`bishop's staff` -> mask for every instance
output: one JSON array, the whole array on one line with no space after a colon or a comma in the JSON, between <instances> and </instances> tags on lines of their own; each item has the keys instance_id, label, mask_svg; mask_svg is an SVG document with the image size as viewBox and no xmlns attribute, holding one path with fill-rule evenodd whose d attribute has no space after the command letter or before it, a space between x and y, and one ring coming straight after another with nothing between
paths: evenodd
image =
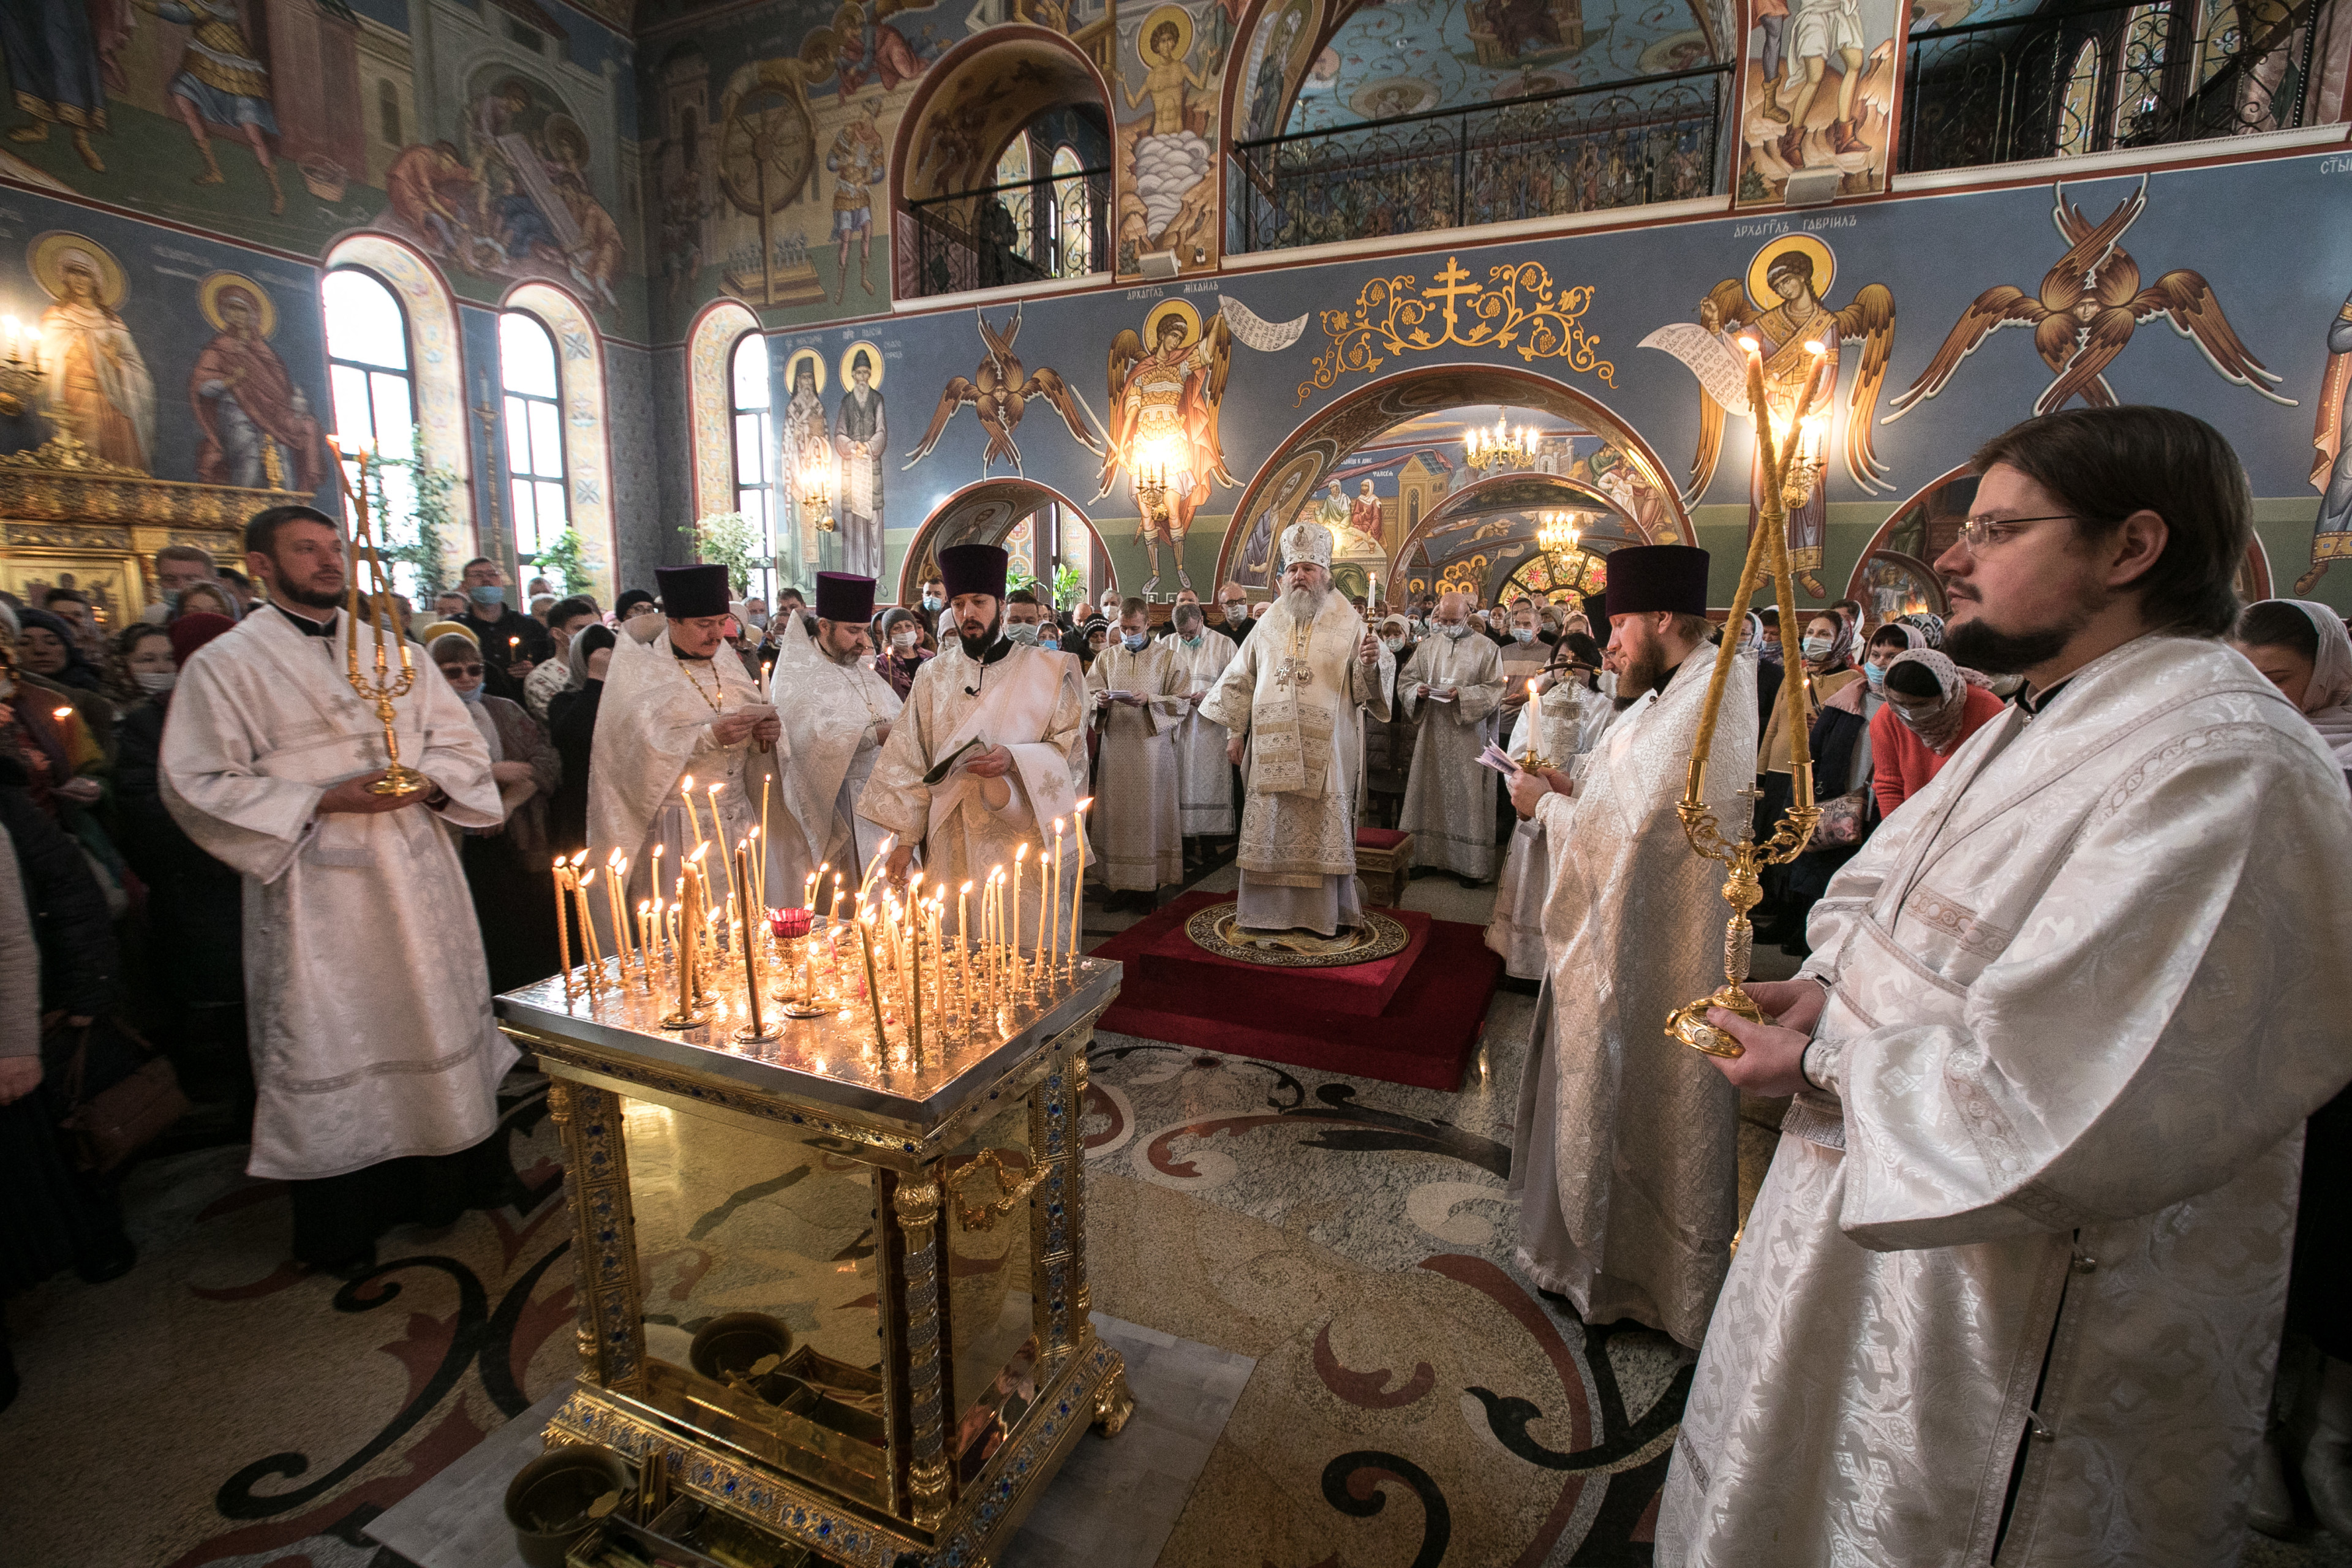
<instances>
[{"instance_id":1,"label":"bishop's staff","mask_svg":"<svg viewBox=\"0 0 2352 1568\"><path fill-rule=\"evenodd\" d=\"M1751 536L1733 605L1726 620L1725 643L1712 670L1678 815L1695 851L1727 867L1729 874L1721 892L1733 911L1725 934L1725 986L1669 1014L1665 1035L1707 1055L1734 1058L1744 1053L1741 1045L1706 1021L1707 1010L1717 1007L1761 1024L1765 1016L1742 985L1749 972L1753 934L1748 912L1761 900L1760 868L1790 861L1806 848L1821 812L1814 798L1806 717L1807 686L1798 640L1798 617L1785 531L1789 487L1795 487L1799 501L1810 496L1818 473L1822 435L1820 416L1808 416L1827 366L1826 349L1817 342L1804 344L1811 360L1801 395L1776 414L1767 398L1760 345L1753 337L1738 340L1745 357L1762 481L1759 524ZM1781 687L1791 745L1792 801L1767 840L1756 842L1753 819L1741 823L1737 841L1726 841L1705 799L1706 771L1732 658L1729 630L1742 623L1761 569L1772 574L1787 677Z\"/></svg>"},{"instance_id":2,"label":"bishop's staff","mask_svg":"<svg viewBox=\"0 0 2352 1568\"><path fill-rule=\"evenodd\" d=\"M390 581L380 562L371 529L367 500L369 452L362 447L358 457L360 477L357 489L344 468L340 446L330 437L337 475L352 513L352 564L347 600L347 680L362 700L372 702L383 729L389 760L384 775L368 787L373 794L388 795L412 793L427 787L425 776L401 763L394 722L394 700L411 690L415 679L412 652L405 636L394 621ZM372 675L362 673L359 650L360 573L363 563L370 576L375 647ZM400 668L396 677L390 672L386 639L397 645Z\"/></svg>"}]
</instances>

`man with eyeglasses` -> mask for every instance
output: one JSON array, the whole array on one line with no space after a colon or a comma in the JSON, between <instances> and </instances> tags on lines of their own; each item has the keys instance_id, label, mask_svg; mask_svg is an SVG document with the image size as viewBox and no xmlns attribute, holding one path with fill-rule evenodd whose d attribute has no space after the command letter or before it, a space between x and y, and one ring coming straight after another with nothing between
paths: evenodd
<instances>
[{"instance_id":1,"label":"man with eyeglasses","mask_svg":"<svg viewBox=\"0 0 2352 1568\"><path fill-rule=\"evenodd\" d=\"M1748 985L1769 1022L1707 1015L1742 1050L1715 1063L1743 1091L1795 1096L1698 1361L1656 1528L1660 1567L1967 1563L2202 1567L2238 1560L2273 1378L2306 1119L2352 1076L2340 988L2328 984L2352 949L2352 822L2340 772L2294 706L2222 641L2238 608L2231 583L2252 537L2245 471L2212 427L2171 409L2073 409L2021 424L1979 450L1977 510L1937 564L1953 604L1945 651L1960 666L2024 678L2016 704L1974 733L1834 878L1807 926L1813 954L1795 980Z\"/></svg>"}]
</instances>

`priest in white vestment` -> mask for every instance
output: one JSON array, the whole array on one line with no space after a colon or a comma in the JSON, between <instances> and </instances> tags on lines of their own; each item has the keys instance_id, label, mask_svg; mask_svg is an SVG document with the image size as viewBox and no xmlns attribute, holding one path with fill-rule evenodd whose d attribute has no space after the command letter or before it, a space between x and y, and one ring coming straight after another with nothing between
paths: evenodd
<instances>
[{"instance_id":1,"label":"priest in white vestment","mask_svg":"<svg viewBox=\"0 0 2352 1568\"><path fill-rule=\"evenodd\" d=\"M244 883L244 963L257 1100L248 1173L289 1184L297 1259L343 1273L368 1266L376 1237L403 1219L446 1225L465 1207L497 1199L484 1160L446 1159L482 1145L497 1131L496 1089L518 1053L493 1023L485 955L456 845L442 826L488 829L505 820L486 743L458 696L412 644L405 650L417 679L393 704L402 762L423 774L423 788L393 796L370 792L387 763L383 724L347 681L344 551L339 529L322 513L298 505L262 511L246 528L247 572L268 585L269 603L205 647L180 671L159 761L166 809L200 847L239 872ZM362 668L373 668L373 627L361 626Z\"/></svg>"},{"instance_id":2,"label":"priest in white vestment","mask_svg":"<svg viewBox=\"0 0 2352 1568\"><path fill-rule=\"evenodd\" d=\"M779 749L778 809L770 817L770 901L785 905L804 897L811 873L831 867L815 889L815 907L827 909L836 879L853 893L883 836L856 816L856 804L902 705L895 690L874 668L868 630L876 589L872 578L820 571L813 626L796 614L781 621L769 697L780 714L792 716Z\"/></svg>"},{"instance_id":3,"label":"priest in white vestment","mask_svg":"<svg viewBox=\"0 0 2352 1568\"><path fill-rule=\"evenodd\" d=\"M1018 928L1022 945L1034 947L1042 933L1044 880L1037 868L1039 856L1053 849L1055 819L1068 825L1057 904L1065 923L1082 872L1073 814L1087 779L1085 683L1076 657L1011 639L1003 627L1008 552L998 547L968 543L940 550L939 561L956 628L938 656L922 664L859 801L859 815L894 837L886 869L894 881L904 882L919 847L927 887L948 888L946 928L955 926L956 890L970 880L977 897L992 868L1003 866L1009 879L1020 845L1032 846L1020 892Z\"/></svg>"},{"instance_id":4,"label":"priest in white vestment","mask_svg":"<svg viewBox=\"0 0 2352 1568\"><path fill-rule=\"evenodd\" d=\"M1706 1060L1664 1036L1665 1014L1722 984L1722 868L1690 851L1676 810L1718 649L1706 640L1707 552L1686 545L1623 547L1610 554L1607 603L1612 642L1624 661L1619 689L1640 694L1575 779L1523 773L1512 784L1515 807L1544 825L1553 871L1541 921L1549 973L1515 1119L1512 1184L1522 1194L1517 1260L1539 1287L1568 1297L1587 1323L1632 1318L1693 1347L1704 1338L1737 1227L1737 1096ZM1734 662L1710 753L1706 801L1722 825L1743 823L1757 741L1752 664Z\"/></svg>"},{"instance_id":5,"label":"priest in white vestment","mask_svg":"<svg viewBox=\"0 0 2352 1568\"><path fill-rule=\"evenodd\" d=\"M1157 887L1183 879L1183 850L1179 809L1178 762L1173 743L1177 726L1191 710L1189 679L1168 641L1150 638L1145 601L1130 597L1122 604L1118 639L1094 658L1086 678L1099 740L1091 838L1106 886L1119 900L1143 911L1155 906Z\"/></svg>"},{"instance_id":6,"label":"priest in white vestment","mask_svg":"<svg viewBox=\"0 0 2352 1568\"><path fill-rule=\"evenodd\" d=\"M1227 732L1200 711L1202 701L1236 653L1235 639L1208 631L1201 606L1180 602L1171 616L1174 632L1168 643L1184 674L1188 701L1172 740L1179 769L1179 805L1181 835L1189 840L1224 837L1234 833L1232 765L1226 757Z\"/></svg>"},{"instance_id":7,"label":"priest in white vestment","mask_svg":"<svg viewBox=\"0 0 2352 1568\"><path fill-rule=\"evenodd\" d=\"M1497 851L1495 778L1477 760L1494 731L1493 721L1506 692L1498 647L1471 626L1469 597L1458 591L1442 595L1433 619L1433 635L1421 641L1397 679L1398 699L1404 718L1414 724L1414 746L1400 826L1413 837L1414 867L1451 871L1467 887L1483 883L1495 873Z\"/></svg>"},{"instance_id":8,"label":"priest in white vestment","mask_svg":"<svg viewBox=\"0 0 2352 1568\"><path fill-rule=\"evenodd\" d=\"M1327 938L1365 923L1355 870L1355 828L1360 796L1362 755L1360 709L1386 720L1396 661L1330 583L1331 534L1318 523L1300 521L1283 533L1284 588L1227 667L1200 711L1229 732L1227 758L1244 771L1244 802L1238 851L1238 924L1265 932L1300 929Z\"/></svg>"},{"instance_id":9,"label":"priest in white vestment","mask_svg":"<svg viewBox=\"0 0 2352 1568\"><path fill-rule=\"evenodd\" d=\"M1589 635L1571 631L1559 644L1559 663L1536 679L1540 696L1520 708L1504 749L1522 763L1531 755L1574 778L1612 711L1611 700L1597 689L1600 652ZM1505 959L1506 972L1517 979L1540 982L1548 965L1542 936L1542 909L1550 887L1550 843L1541 821L1531 818L1517 822L1497 882L1496 900L1484 939L1486 946Z\"/></svg>"},{"instance_id":10,"label":"priest in white vestment","mask_svg":"<svg viewBox=\"0 0 2352 1568\"><path fill-rule=\"evenodd\" d=\"M716 902L724 900L734 847L759 825L759 770L753 764L753 747L772 747L782 734L779 719L726 637L730 622L726 566L715 563L656 569L663 613L627 619L621 626L598 710L588 792L588 864L601 868L616 848L628 858L625 908L654 897L675 902L684 859L706 842L705 874ZM588 900L606 952L614 952L602 900Z\"/></svg>"},{"instance_id":11,"label":"priest in white vestment","mask_svg":"<svg viewBox=\"0 0 2352 1568\"><path fill-rule=\"evenodd\" d=\"M1796 1095L1700 1359L1657 1521L1660 1568L1997 1563L2003 1568L2208 1568L2239 1562L2270 1398L2292 1248L2305 1120L2352 1076L2341 974L2352 941L2352 817L2336 763L2284 696L2221 642L2237 609L2230 581L2252 536L2245 471L2218 431L2176 410L2074 409L2019 425L1977 453L1981 479L1959 541L1936 563L1953 600L1945 651L1960 664L2026 681L2007 713L1979 728L1833 878L1806 928L1813 951L1797 980L1748 987L1771 1024L1708 1015L1744 1051L1715 1065L1752 1093Z\"/></svg>"}]
</instances>

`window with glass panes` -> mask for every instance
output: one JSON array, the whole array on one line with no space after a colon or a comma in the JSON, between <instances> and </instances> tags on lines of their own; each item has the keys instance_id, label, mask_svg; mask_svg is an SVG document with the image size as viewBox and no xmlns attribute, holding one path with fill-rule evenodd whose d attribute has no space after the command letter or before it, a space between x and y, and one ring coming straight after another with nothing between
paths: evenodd
<instances>
[{"instance_id":1,"label":"window with glass panes","mask_svg":"<svg viewBox=\"0 0 2352 1568\"><path fill-rule=\"evenodd\" d=\"M334 435L344 456L346 473L357 489L362 452L391 459L412 459L415 450L415 395L406 315L392 289L373 273L345 267L328 273L321 287ZM415 497L413 469L405 466L371 466L368 474L371 493L380 486L384 498L383 544L414 542ZM393 568L398 593L416 595L416 568L403 562Z\"/></svg>"},{"instance_id":2,"label":"window with glass panes","mask_svg":"<svg viewBox=\"0 0 2352 1568\"><path fill-rule=\"evenodd\" d=\"M772 600L779 575L778 521L782 510L776 478L777 449L773 435L769 354L763 335L751 331L739 340L731 354L731 402L736 483L736 508L752 526L761 541L760 552L772 564L753 571L751 580L758 595Z\"/></svg>"},{"instance_id":3,"label":"window with glass panes","mask_svg":"<svg viewBox=\"0 0 2352 1568\"><path fill-rule=\"evenodd\" d=\"M570 524L558 364L554 340L546 326L528 311L509 310L500 318L500 351L506 457L516 552L527 562L552 544Z\"/></svg>"}]
</instances>

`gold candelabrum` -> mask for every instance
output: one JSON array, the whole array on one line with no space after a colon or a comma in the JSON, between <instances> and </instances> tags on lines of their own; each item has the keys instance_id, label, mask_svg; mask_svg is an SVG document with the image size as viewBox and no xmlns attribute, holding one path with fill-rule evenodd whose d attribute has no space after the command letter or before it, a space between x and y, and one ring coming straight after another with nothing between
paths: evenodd
<instances>
[{"instance_id":1,"label":"gold candelabrum","mask_svg":"<svg viewBox=\"0 0 2352 1568\"><path fill-rule=\"evenodd\" d=\"M1749 972L1753 936L1748 912L1761 900L1760 871L1765 866L1786 863L1804 851L1818 820L1806 721L1807 687L1798 638L1799 621L1786 537L1787 493L1811 407L1827 366L1826 349L1816 342L1805 345L1812 360L1801 394L1791 405L1777 409L1768 401L1760 345L1754 338L1741 338L1748 370L1749 405L1764 479L1759 524L1751 536L1725 631L1726 644L1712 670L1678 815L1694 850L1728 869L1721 894L1732 909L1724 941L1725 985L1670 1013L1664 1032L1671 1038L1707 1055L1733 1058L1744 1053L1738 1042L1706 1021L1707 1011L1716 1007L1761 1024L1766 1016L1743 987ZM1757 842L1752 809L1728 841L1705 800L1708 760L1732 659L1728 639L1743 620L1761 571L1773 577L1786 676L1781 689L1791 752L1792 801L1766 840ZM1752 803L1760 794L1751 786L1739 794Z\"/></svg>"},{"instance_id":2,"label":"gold candelabrum","mask_svg":"<svg viewBox=\"0 0 2352 1568\"><path fill-rule=\"evenodd\" d=\"M28 334L18 318L11 315L0 320L0 336L5 336L5 357L0 357L0 414L12 418L21 416L28 407L37 404L47 376L41 363L38 331Z\"/></svg>"},{"instance_id":3,"label":"gold candelabrum","mask_svg":"<svg viewBox=\"0 0 2352 1568\"><path fill-rule=\"evenodd\" d=\"M373 704L384 731L388 762L383 776L368 786L373 794L390 795L413 793L427 786L425 775L401 762L395 722L395 700L412 690L415 678L411 647L394 615L391 580L379 560L368 504L372 453L363 448L357 454L357 485L343 463L341 447L330 437L339 479L353 520L349 545L352 559L346 605L347 679L359 698ZM360 653L361 574L363 568L369 576L374 646L372 669L363 669ZM398 673L391 670L391 650L397 647Z\"/></svg>"},{"instance_id":4,"label":"gold candelabrum","mask_svg":"<svg viewBox=\"0 0 2352 1568\"><path fill-rule=\"evenodd\" d=\"M1501 412L1492 430L1475 426L1465 428L1464 438L1465 462L1472 469L1497 473L1528 468L1533 462L1538 437L1533 426L1522 426L1514 431L1507 426L1507 411Z\"/></svg>"},{"instance_id":5,"label":"gold candelabrum","mask_svg":"<svg viewBox=\"0 0 2352 1568\"><path fill-rule=\"evenodd\" d=\"M818 532L833 532L837 531L837 522L831 510L826 475L822 462L813 462L802 468L798 476L803 510L812 517L812 527Z\"/></svg>"}]
</instances>

